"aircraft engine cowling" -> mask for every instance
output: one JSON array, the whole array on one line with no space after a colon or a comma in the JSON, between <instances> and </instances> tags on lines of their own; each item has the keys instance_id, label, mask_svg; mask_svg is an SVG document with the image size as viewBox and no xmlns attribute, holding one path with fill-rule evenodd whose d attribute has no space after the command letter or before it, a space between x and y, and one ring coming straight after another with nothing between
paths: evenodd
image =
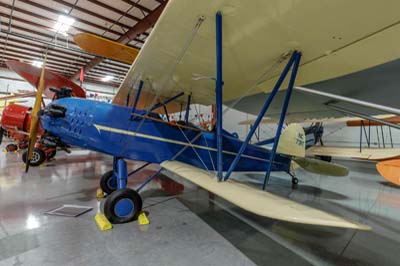
<instances>
[{"instance_id":1,"label":"aircraft engine cowling","mask_svg":"<svg viewBox=\"0 0 400 266\"><path fill-rule=\"evenodd\" d=\"M32 108L26 106L14 104L11 104L4 108L2 115L1 122L1 126L4 130L8 132L11 137L19 132L29 132L30 124L30 113ZM41 127L39 127L39 132L42 133L43 131Z\"/></svg>"}]
</instances>

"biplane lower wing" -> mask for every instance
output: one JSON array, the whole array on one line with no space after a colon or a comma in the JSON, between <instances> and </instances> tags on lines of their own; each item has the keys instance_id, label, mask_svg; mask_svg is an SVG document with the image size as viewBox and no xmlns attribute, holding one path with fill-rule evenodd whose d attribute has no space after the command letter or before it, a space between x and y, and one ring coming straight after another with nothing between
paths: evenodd
<instances>
[{"instance_id":1,"label":"biplane lower wing","mask_svg":"<svg viewBox=\"0 0 400 266\"><path fill-rule=\"evenodd\" d=\"M166 161L160 164L165 169L186 179L191 182L240 207L245 210L261 216L290 222L326 226L348 228L363 230L371 230L369 226L348 220L295 202L275 195L271 193L253 188L244 184L230 180L223 182L218 182L215 174L210 174L206 171L196 167L177 161Z\"/></svg>"}]
</instances>

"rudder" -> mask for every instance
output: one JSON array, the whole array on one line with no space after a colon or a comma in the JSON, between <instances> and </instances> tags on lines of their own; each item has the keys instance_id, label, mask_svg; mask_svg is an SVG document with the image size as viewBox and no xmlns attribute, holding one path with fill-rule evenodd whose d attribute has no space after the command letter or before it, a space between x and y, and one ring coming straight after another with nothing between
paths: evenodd
<instances>
[{"instance_id":1,"label":"rudder","mask_svg":"<svg viewBox=\"0 0 400 266\"><path fill-rule=\"evenodd\" d=\"M302 127L298 124L290 124L281 134L277 150L277 152L283 154L298 157L305 157L305 133L303 127Z\"/></svg>"}]
</instances>

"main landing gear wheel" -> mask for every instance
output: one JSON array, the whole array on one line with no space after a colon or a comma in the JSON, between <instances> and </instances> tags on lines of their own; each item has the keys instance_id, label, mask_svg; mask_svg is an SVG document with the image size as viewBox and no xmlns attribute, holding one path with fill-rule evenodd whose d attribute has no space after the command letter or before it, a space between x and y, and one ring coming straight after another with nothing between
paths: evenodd
<instances>
[{"instance_id":1,"label":"main landing gear wheel","mask_svg":"<svg viewBox=\"0 0 400 266\"><path fill-rule=\"evenodd\" d=\"M299 181L298 178L294 177L292 179L292 183L293 185L297 185Z\"/></svg>"},{"instance_id":2,"label":"main landing gear wheel","mask_svg":"<svg viewBox=\"0 0 400 266\"><path fill-rule=\"evenodd\" d=\"M7 152L13 152L17 150L18 148L19 147L15 144L8 144L5 149L6 149Z\"/></svg>"},{"instance_id":3,"label":"main landing gear wheel","mask_svg":"<svg viewBox=\"0 0 400 266\"><path fill-rule=\"evenodd\" d=\"M100 186L103 192L104 192L108 195L109 195L114 192L117 188L117 182L116 178L113 178L113 172L112 170L107 172L101 177L100 184Z\"/></svg>"},{"instance_id":4,"label":"main landing gear wheel","mask_svg":"<svg viewBox=\"0 0 400 266\"><path fill-rule=\"evenodd\" d=\"M104 213L108 220L112 223L116 224L121 223L125 223L130 222L136 219L142 209L142 200L139 194L133 189L126 188L124 189L116 190L107 197L104 206Z\"/></svg>"},{"instance_id":5,"label":"main landing gear wheel","mask_svg":"<svg viewBox=\"0 0 400 266\"><path fill-rule=\"evenodd\" d=\"M36 148L34 148L32 155L31 161L30 162L30 166L36 167L37 166L41 165L46 159L46 155L44 151L40 149ZM27 163L27 151L25 151L22 155L22 159L25 164Z\"/></svg>"}]
</instances>

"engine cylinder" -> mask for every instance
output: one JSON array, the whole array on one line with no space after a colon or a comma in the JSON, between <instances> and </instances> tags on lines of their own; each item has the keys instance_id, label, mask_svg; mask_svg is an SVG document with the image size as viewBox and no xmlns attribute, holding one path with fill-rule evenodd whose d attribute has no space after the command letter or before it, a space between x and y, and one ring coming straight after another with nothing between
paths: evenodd
<instances>
[{"instance_id":1,"label":"engine cylinder","mask_svg":"<svg viewBox=\"0 0 400 266\"><path fill-rule=\"evenodd\" d=\"M21 131L29 131L30 115L29 111L33 108L15 104L11 104L4 108L2 115L1 124L4 129L10 131L17 129Z\"/></svg>"}]
</instances>

